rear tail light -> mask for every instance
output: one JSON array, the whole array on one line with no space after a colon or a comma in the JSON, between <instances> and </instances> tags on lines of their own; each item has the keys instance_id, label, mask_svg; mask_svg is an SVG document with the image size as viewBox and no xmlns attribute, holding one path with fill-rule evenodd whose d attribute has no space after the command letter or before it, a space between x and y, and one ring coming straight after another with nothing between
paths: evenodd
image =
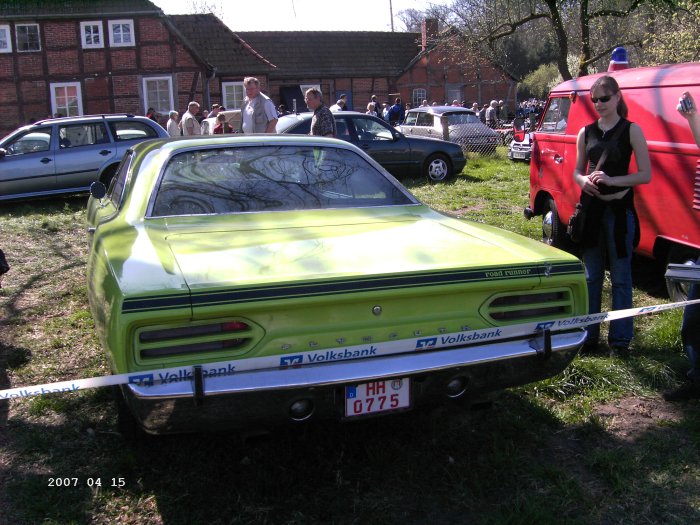
<instances>
[{"instance_id":1,"label":"rear tail light","mask_svg":"<svg viewBox=\"0 0 700 525\"><path fill-rule=\"evenodd\" d=\"M513 323L544 318L552 319L573 314L573 304L571 293L567 290L557 290L553 291L505 295L494 298L486 305L486 315L498 323Z\"/></svg>"},{"instance_id":2,"label":"rear tail light","mask_svg":"<svg viewBox=\"0 0 700 525\"><path fill-rule=\"evenodd\" d=\"M145 328L138 333L137 341L140 358L156 358L213 352L224 352L239 349L247 349L252 342L255 328L246 322L236 320L222 322L172 327Z\"/></svg>"}]
</instances>

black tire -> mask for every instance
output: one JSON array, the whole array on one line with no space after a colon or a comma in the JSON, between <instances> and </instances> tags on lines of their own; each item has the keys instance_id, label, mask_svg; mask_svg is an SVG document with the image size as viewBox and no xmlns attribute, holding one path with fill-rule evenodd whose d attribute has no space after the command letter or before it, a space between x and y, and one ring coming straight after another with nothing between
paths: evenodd
<instances>
[{"instance_id":1,"label":"black tire","mask_svg":"<svg viewBox=\"0 0 700 525\"><path fill-rule=\"evenodd\" d=\"M445 181L451 178L453 169L449 160L445 155L438 153L430 155L424 164L423 173L427 180L432 183Z\"/></svg>"},{"instance_id":2,"label":"black tire","mask_svg":"<svg viewBox=\"0 0 700 525\"><path fill-rule=\"evenodd\" d=\"M563 249L566 247L566 227L561 221L558 212L556 204L553 198L548 197L543 207L542 214L542 241L548 245Z\"/></svg>"},{"instance_id":3,"label":"black tire","mask_svg":"<svg viewBox=\"0 0 700 525\"><path fill-rule=\"evenodd\" d=\"M677 245L673 245L669 250L666 262L666 266L671 263L676 264L683 264L690 265L694 264L700 254L697 251L687 247ZM685 282L677 282L666 279L666 286L669 297L672 302L681 302L687 300L688 294L689 283Z\"/></svg>"}]
</instances>

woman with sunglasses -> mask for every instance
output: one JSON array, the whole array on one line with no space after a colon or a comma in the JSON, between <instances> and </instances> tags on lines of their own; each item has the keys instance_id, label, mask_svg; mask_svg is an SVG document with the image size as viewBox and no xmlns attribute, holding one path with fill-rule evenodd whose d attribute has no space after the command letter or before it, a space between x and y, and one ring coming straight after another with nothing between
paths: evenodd
<instances>
[{"instance_id":1,"label":"woman with sunglasses","mask_svg":"<svg viewBox=\"0 0 700 525\"><path fill-rule=\"evenodd\" d=\"M589 313L600 313L603 282L607 259L610 270L612 301L612 310L632 308L631 256L639 237L639 228L634 205L634 186L650 183L651 167L647 145L641 128L626 119L628 110L615 78L605 75L595 81L590 90L591 99L599 118L579 131L577 139L577 160L573 177L583 192L589 196L584 234L581 242L582 256L586 272L589 298ZM608 344L613 355L627 356L633 335L633 320L631 317L610 322ZM599 349L599 325L587 326L588 337L584 351L595 351ZM635 155L637 172L629 173L631 154ZM607 149L607 156L598 170L597 164Z\"/></svg>"}]
</instances>

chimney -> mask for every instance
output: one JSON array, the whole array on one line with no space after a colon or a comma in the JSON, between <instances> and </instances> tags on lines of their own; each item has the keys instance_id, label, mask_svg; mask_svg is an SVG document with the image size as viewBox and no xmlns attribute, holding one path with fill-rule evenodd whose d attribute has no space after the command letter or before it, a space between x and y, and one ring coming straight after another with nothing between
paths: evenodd
<instances>
[{"instance_id":1,"label":"chimney","mask_svg":"<svg viewBox=\"0 0 700 525\"><path fill-rule=\"evenodd\" d=\"M421 27L422 41L421 50L425 51L428 46L433 43L437 36L438 32L438 19L428 18L421 21Z\"/></svg>"}]
</instances>

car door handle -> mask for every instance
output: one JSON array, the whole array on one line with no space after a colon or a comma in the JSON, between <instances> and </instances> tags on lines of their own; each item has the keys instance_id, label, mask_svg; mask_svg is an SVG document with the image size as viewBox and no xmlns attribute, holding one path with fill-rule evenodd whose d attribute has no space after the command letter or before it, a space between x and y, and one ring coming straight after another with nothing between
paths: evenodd
<instances>
[{"instance_id":1,"label":"car door handle","mask_svg":"<svg viewBox=\"0 0 700 525\"><path fill-rule=\"evenodd\" d=\"M113 152L110 150L101 150L99 153L100 155L105 156L110 154Z\"/></svg>"},{"instance_id":2,"label":"car door handle","mask_svg":"<svg viewBox=\"0 0 700 525\"><path fill-rule=\"evenodd\" d=\"M40 160L41 163L46 164L52 161L52 159L50 158L45 157Z\"/></svg>"},{"instance_id":3,"label":"car door handle","mask_svg":"<svg viewBox=\"0 0 700 525\"><path fill-rule=\"evenodd\" d=\"M563 157L557 154L555 154L553 158L553 159L556 164L560 164L563 163L564 159Z\"/></svg>"}]
</instances>

